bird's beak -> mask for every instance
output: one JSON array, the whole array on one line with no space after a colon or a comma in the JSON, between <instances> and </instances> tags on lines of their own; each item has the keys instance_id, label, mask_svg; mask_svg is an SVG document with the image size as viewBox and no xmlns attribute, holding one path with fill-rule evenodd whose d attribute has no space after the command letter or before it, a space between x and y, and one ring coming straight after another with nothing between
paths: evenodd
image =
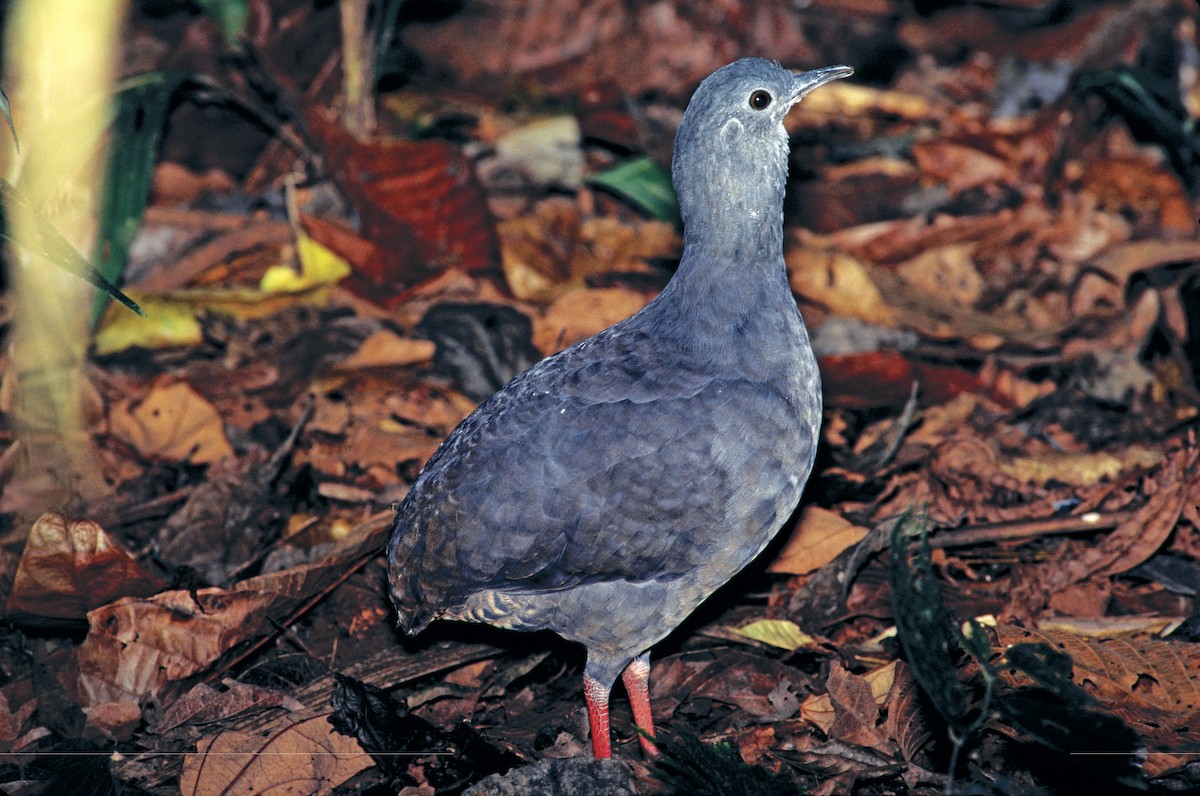
<instances>
[{"instance_id":1,"label":"bird's beak","mask_svg":"<svg viewBox=\"0 0 1200 796\"><path fill-rule=\"evenodd\" d=\"M814 89L831 81L848 77L854 73L854 68L844 65L837 65L801 73L795 75L792 92L791 103L795 104Z\"/></svg>"}]
</instances>

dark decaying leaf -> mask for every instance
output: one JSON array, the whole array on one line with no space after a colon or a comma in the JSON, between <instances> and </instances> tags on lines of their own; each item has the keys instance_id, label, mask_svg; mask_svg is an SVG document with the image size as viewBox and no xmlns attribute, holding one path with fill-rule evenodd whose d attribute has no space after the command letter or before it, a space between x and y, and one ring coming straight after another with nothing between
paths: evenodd
<instances>
[{"instance_id":1,"label":"dark decaying leaf","mask_svg":"<svg viewBox=\"0 0 1200 796\"><path fill-rule=\"evenodd\" d=\"M959 678L959 669L964 653L940 594L937 581L932 577L926 521L911 510L900 517L892 529L890 546L889 577L893 610L897 631L909 668L940 715L956 733L960 733L972 724L975 717L969 714L967 688ZM908 541L914 534L919 536L918 553L910 565L906 550Z\"/></svg>"},{"instance_id":2,"label":"dark decaying leaf","mask_svg":"<svg viewBox=\"0 0 1200 796\"><path fill-rule=\"evenodd\" d=\"M797 792L797 785L791 778L759 766L749 766L741 759L736 746L727 742L707 744L694 735L684 732L670 738L660 738L657 743L662 756L655 765L670 792L694 794L700 796L788 796Z\"/></svg>"},{"instance_id":3,"label":"dark decaying leaf","mask_svg":"<svg viewBox=\"0 0 1200 796\"><path fill-rule=\"evenodd\" d=\"M342 675L336 675L329 721L337 732L357 739L385 773L399 783L416 784L409 767L421 765L424 779L441 792L462 787L487 775L508 770L521 762L518 757L486 740L472 727L464 723L448 732L413 714L381 689Z\"/></svg>"}]
</instances>

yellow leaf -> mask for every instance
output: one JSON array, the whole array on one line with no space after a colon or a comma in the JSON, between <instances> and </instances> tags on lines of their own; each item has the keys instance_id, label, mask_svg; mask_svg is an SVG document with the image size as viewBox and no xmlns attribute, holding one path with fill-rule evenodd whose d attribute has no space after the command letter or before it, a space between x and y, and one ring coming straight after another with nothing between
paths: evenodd
<instances>
[{"instance_id":1,"label":"yellow leaf","mask_svg":"<svg viewBox=\"0 0 1200 796\"><path fill-rule=\"evenodd\" d=\"M288 265L278 265L268 268L260 280L260 289L266 293L296 293L320 286L332 285L349 275L352 267L345 260L304 233L299 233L297 243L297 256L301 265L300 272Z\"/></svg>"},{"instance_id":2,"label":"yellow leaf","mask_svg":"<svg viewBox=\"0 0 1200 796\"><path fill-rule=\"evenodd\" d=\"M97 355L112 354L137 346L154 349L197 344L201 339L200 314L206 312L246 319L267 317L298 304L320 304L326 302L330 284L322 282L315 282L311 285L288 292L268 292L252 288L198 288L153 294L130 290L125 292L147 312L145 317L137 316L114 304L110 306L95 337L94 344Z\"/></svg>"},{"instance_id":3,"label":"yellow leaf","mask_svg":"<svg viewBox=\"0 0 1200 796\"><path fill-rule=\"evenodd\" d=\"M758 620L740 628L736 628L732 631L744 637L779 648L791 651L806 646L812 646L817 643L813 638L802 631L795 623L785 620Z\"/></svg>"},{"instance_id":4,"label":"yellow leaf","mask_svg":"<svg viewBox=\"0 0 1200 796\"><path fill-rule=\"evenodd\" d=\"M153 350L175 346L195 345L202 339L201 325L194 310L189 307L159 296L145 295L135 299L145 312L145 316L139 316L122 308L118 311L109 311L94 340L95 352L100 355L112 354L137 346Z\"/></svg>"},{"instance_id":5,"label":"yellow leaf","mask_svg":"<svg viewBox=\"0 0 1200 796\"><path fill-rule=\"evenodd\" d=\"M1043 483L1052 479L1075 486L1089 486L1105 480L1114 480L1122 474L1139 467L1149 468L1159 464L1165 455L1162 451L1135 445L1121 451L1119 455L1103 451L1084 453L1045 453L1030 457L1015 457L998 463L1003 473L1025 483Z\"/></svg>"},{"instance_id":6,"label":"yellow leaf","mask_svg":"<svg viewBox=\"0 0 1200 796\"><path fill-rule=\"evenodd\" d=\"M832 561L846 549L856 544L866 536L867 529L854 525L835 513L816 506L809 506L804 509L797 527L767 570L772 573L807 574Z\"/></svg>"}]
</instances>

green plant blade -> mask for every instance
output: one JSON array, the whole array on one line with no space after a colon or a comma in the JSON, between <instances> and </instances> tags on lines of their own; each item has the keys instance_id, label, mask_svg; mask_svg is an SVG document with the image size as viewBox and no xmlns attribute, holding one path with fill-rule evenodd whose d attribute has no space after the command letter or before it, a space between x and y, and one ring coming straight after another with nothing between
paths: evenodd
<instances>
[{"instance_id":1,"label":"green plant blade","mask_svg":"<svg viewBox=\"0 0 1200 796\"><path fill-rule=\"evenodd\" d=\"M93 259L101 275L110 283L120 283L125 270L130 246L139 227L148 200L155 157L172 96L188 78L183 72L157 72L138 76L124 81L116 98L111 143L102 192L97 244ZM94 299L90 319L94 327L107 305L108 295L98 293Z\"/></svg>"},{"instance_id":2,"label":"green plant blade","mask_svg":"<svg viewBox=\"0 0 1200 796\"><path fill-rule=\"evenodd\" d=\"M15 149L19 152L20 148L14 121L11 112L10 100L4 92L0 89L0 109L3 113L7 122L13 137Z\"/></svg>"},{"instance_id":3,"label":"green plant blade","mask_svg":"<svg viewBox=\"0 0 1200 796\"><path fill-rule=\"evenodd\" d=\"M103 291L103 298L111 297L138 314L145 315L141 308L102 274L61 235L49 220L39 213L23 195L6 180L0 179L0 200L3 204L5 213L5 223L0 233L1 238L45 258L59 267L87 281ZM27 241L17 240L12 234L12 217L18 213L30 215L32 222L27 228L36 229L37 239Z\"/></svg>"},{"instance_id":4,"label":"green plant blade","mask_svg":"<svg viewBox=\"0 0 1200 796\"><path fill-rule=\"evenodd\" d=\"M624 163L593 176L589 182L615 194L657 219L680 225L680 217L678 203L671 181L670 173L650 157L644 156Z\"/></svg>"},{"instance_id":5,"label":"green plant blade","mask_svg":"<svg viewBox=\"0 0 1200 796\"><path fill-rule=\"evenodd\" d=\"M244 31L248 20L248 0L197 0L198 4L209 17L217 24L221 31L226 44L231 47L236 46L239 38Z\"/></svg>"}]
</instances>

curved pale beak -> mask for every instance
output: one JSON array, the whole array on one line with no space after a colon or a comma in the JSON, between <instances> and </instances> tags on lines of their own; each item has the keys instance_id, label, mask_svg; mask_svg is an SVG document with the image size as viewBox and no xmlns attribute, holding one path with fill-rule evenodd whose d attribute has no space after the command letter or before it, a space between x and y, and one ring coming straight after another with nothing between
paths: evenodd
<instances>
[{"instance_id":1,"label":"curved pale beak","mask_svg":"<svg viewBox=\"0 0 1200 796\"><path fill-rule=\"evenodd\" d=\"M854 73L854 69L846 65L837 65L796 74L793 85L791 100L792 105L800 100L814 89L831 81L848 77Z\"/></svg>"}]
</instances>

